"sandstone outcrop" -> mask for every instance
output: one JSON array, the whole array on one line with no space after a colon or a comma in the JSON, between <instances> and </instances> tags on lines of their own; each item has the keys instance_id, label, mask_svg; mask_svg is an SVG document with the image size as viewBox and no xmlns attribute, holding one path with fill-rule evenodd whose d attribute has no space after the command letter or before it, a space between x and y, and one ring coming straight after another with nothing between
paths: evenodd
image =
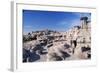
<instances>
[{"instance_id":1,"label":"sandstone outcrop","mask_svg":"<svg viewBox=\"0 0 100 73\"><path fill-rule=\"evenodd\" d=\"M90 59L91 57L91 28L90 24L92 23L89 22L87 17L83 17L79 20L82 22L79 26L75 26L67 31L65 32L59 32L51 30L46 29L46 30L32 32L27 34L28 35L23 35L23 53L24 51L23 55L24 57L23 62L30 61L30 60L25 59L29 57L30 57L29 53L34 53L40 57L35 61L56 61L67 60L86 59ZM37 57L33 55L33 59L35 57ZM28 53L25 51L29 51ZM31 61L32 63L32 60Z\"/></svg>"}]
</instances>

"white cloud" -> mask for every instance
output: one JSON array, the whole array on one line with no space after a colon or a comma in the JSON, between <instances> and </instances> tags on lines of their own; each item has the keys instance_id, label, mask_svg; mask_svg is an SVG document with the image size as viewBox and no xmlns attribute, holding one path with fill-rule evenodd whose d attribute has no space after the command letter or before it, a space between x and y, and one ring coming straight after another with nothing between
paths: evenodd
<instances>
[{"instance_id":1,"label":"white cloud","mask_svg":"<svg viewBox=\"0 0 100 73\"><path fill-rule=\"evenodd\" d=\"M24 27L25 29L30 28L32 28L32 26L30 25L24 25Z\"/></svg>"},{"instance_id":2,"label":"white cloud","mask_svg":"<svg viewBox=\"0 0 100 73\"><path fill-rule=\"evenodd\" d=\"M59 25L64 25L68 24L67 20L62 20L64 21L59 22Z\"/></svg>"}]
</instances>

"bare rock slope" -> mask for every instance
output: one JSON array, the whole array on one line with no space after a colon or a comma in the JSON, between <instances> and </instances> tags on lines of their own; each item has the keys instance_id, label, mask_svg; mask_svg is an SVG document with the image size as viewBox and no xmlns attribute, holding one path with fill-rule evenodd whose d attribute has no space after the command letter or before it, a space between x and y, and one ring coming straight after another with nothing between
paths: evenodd
<instances>
[{"instance_id":1,"label":"bare rock slope","mask_svg":"<svg viewBox=\"0 0 100 73\"><path fill-rule=\"evenodd\" d=\"M90 22L87 22L87 17L83 17L81 18L82 24L80 26L76 26L65 32L60 32L49 30L37 31L30 33L26 34L28 35L23 35L23 62L33 62L38 61L36 62L41 61L54 61L71 60L75 60L86 59L90 59L91 57L91 31Z\"/></svg>"}]
</instances>

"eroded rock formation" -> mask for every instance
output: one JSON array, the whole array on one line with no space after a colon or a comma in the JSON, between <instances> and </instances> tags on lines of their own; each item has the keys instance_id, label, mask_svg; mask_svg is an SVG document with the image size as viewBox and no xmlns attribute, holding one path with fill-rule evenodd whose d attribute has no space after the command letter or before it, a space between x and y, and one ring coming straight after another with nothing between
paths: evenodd
<instances>
[{"instance_id":1,"label":"eroded rock formation","mask_svg":"<svg viewBox=\"0 0 100 73\"><path fill-rule=\"evenodd\" d=\"M76 26L65 32L60 32L48 30L38 31L30 33L26 34L28 35L23 35L23 62L27 62L28 60L28 62L41 61L56 61L67 60L84 59L90 59L91 57L91 31L90 22L88 22L88 18L87 17L83 17L80 19L82 23L80 26ZM35 58L35 61L34 59L30 60L31 58L32 55L32 58ZM36 56L38 57L36 60Z\"/></svg>"}]
</instances>

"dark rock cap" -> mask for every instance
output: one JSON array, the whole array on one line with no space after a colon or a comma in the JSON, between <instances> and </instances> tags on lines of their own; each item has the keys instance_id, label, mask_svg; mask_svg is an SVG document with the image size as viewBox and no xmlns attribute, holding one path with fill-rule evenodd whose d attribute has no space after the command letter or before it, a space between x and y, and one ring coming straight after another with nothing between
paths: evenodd
<instances>
[{"instance_id":1,"label":"dark rock cap","mask_svg":"<svg viewBox=\"0 0 100 73\"><path fill-rule=\"evenodd\" d=\"M89 17L81 17L80 20L86 20L87 22L88 18Z\"/></svg>"}]
</instances>

